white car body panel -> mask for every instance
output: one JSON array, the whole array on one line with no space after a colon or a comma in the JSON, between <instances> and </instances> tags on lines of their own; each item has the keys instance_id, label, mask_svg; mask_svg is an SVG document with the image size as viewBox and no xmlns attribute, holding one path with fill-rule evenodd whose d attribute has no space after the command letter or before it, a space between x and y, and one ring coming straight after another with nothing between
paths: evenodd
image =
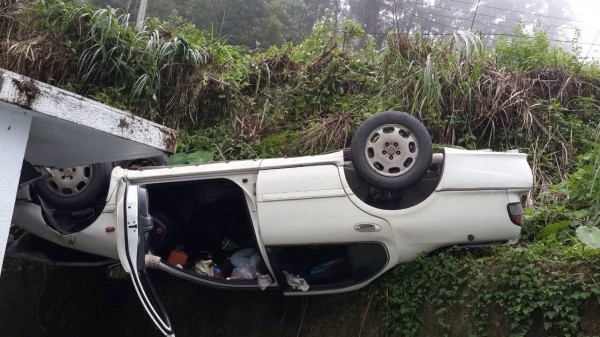
<instances>
[{"instance_id":1,"label":"white car body panel","mask_svg":"<svg viewBox=\"0 0 600 337\"><path fill-rule=\"evenodd\" d=\"M315 295L335 293L342 291L351 291L363 287L398 263L395 234L389 223L385 220L362 211L353 204L346 194L336 166L329 164L298 168L285 168L260 171L257 190L259 225L263 242L268 246L277 246L311 244L375 242L381 243L385 246L388 256L388 263L382 270L366 281L343 288L311 291L310 294ZM371 232L359 232L354 227L360 224L376 225L379 230ZM297 292L285 292L289 296L296 296L304 294Z\"/></svg>"},{"instance_id":2,"label":"white car body panel","mask_svg":"<svg viewBox=\"0 0 600 337\"><path fill-rule=\"evenodd\" d=\"M514 152L505 152L473 151L449 148L444 149L444 170L441 181L437 188L438 191L455 190L460 190L462 191L474 189L481 190L487 189L496 190L501 189L523 191L527 191L531 189L533 180L531 171L526 160L527 155L522 153Z\"/></svg>"},{"instance_id":3,"label":"white car body panel","mask_svg":"<svg viewBox=\"0 0 600 337\"><path fill-rule=\"evenodd\" d=\"M116 240L116 232L107 232L106 227L116 228L116 216L114 212L102 213L97 220L85 229L79 232L65 235L58 232L46 225L41 226L38 224L46 224L42 216L40 206L24 200L17 200L15 206L15 210L13 214L13 222L29 232L48 241L52 242L65 247L96 255L114 259L118 259ZM14 219L19 219L18 223Z\"/></svg>"},{"instance_id":4,"label":"white car body panel","mask_svg":"<svg viewBox=\"0 0 600 337\"><path fill-rule=\"evenodd\" d=\"M394 230L396 240L393 244L397 249L399 262L411 261L419 253L469 242L473 244L515 240L519 235L521 227L512 223L506 210L506 204L520 201L519 194L532 188L532 178L525 154L471 151L452 149L444 149L444 164L442 178L435 192L422 202L412 207L401 210L383 210L367 205L353 193L345 178L341 179L350 199L359 208L368 213L380 216L388 221ZM339 168L340 175L344 176L344 169ZM469 235L473 235L473 241L468 241Z\"/></svg>"},{"instance_id":5,"label":"white car body panel","mask_svg":"<svg viewBox=\"0 0 600 337\"><path fill-rule=\"evenodd\" d=\"M444 192L434 192L428 199L413 207L404 210L396 211L377 209L366 204L353 194L349 194L349 198L358 207L369 213L381 214L390 224L393 229L395 239L392 244L396 247L398 262L405 262L411 260L420 253L468 242L468 236L473 235L474 239L470 243L474 244L515 240L519 235L521 227L513 224L509 218L506 209L507 203L519 201L511 201L506 194L495 191L448 191ZM460 217L450 216L459 213ZM425 218L422 213L428 213ZM483 203L486 207L482 208Z\"/></svg>"},{"instance_id":6,"label":"white car body panel","mask_svg":"<svg viewBox=\"0 0 600 337\"><path fill-rule=\"evenodd\" d=\"M201 176L204 178L230 176L251 172L256 172L258 171L261 160L240 160L242 161L217 162L202 164L178 165L177 166L144 168L139 170L123 170L123 178L133 183L142 183L180 181L194 180Z\"/></svg>"},{"instance_id":7,"label":"white car body panel","mask_svg":"<svg viewBox=\"0 0 600 337\"><path fill-rule=\"evenodd\" d=\"M379 242L393 233L390 226L385 220L366 213L355 207L348 198L341 183L337 168L333 165L322 165L318 166L260 171L257 187L259 225L263 242L268 245L316 244L321 243L342 242L346 243L353 242L368 241ZM377 232L357 232L354 227L361 223L372 223L380 226L381 230Z\"/></svg>"}]
</instances>

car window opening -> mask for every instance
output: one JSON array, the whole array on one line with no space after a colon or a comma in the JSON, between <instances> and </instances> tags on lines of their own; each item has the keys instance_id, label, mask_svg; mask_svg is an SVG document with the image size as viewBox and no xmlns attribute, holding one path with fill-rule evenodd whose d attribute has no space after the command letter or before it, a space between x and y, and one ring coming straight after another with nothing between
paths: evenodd
<instances>
[{"instance_id":1,"label":"car window opening","mask_svg":"<svg viewBox=\"0 0 600 337\"><path fill-rule=\"evenodd\" d=\"M280 246L272 246L267 249L271 261L277 261L277 268L283 272L305 281L309 286L310 291L334 289L348 287L365 281L375 276L384 268L388 261L388 253L381 243L354 243L352 244L327 244ZM306 291L302 289L297 289L287 280L288 290Z\"/></svg>"},{"instance_id":2,"label":"car window opening","mask_svg":"<svg viewBox=\"0 0 600 337\"><path fill-rule=\"evenodd\" d=\"M422 202L426 199L434 192L440 181L442 176L443 162L443 153L433 153L431 164L424 176L418 182L402 190L386 190L375 188L359 176L351 162L347 163L344 168L344 173L349 186L352 191L360 200L373 207L388 210L398 210L412 207Z\"/></svg>"},{"instance_id":3,"label":"car window opening","mask_svg":"<svg viewBox=\"0 0 600 337\"><path fill-rule=\"evenodd\" d=\"M244 192L238 185L227 179L205 180L155 184L147 185L150 203L150 213L154 220L154 228L149 237L149 243L152 254L159 255L163 263L179 268L201 278L207 278L220 282L256 282L257 276L269 274L258 247Z\"/></svg>"}]
</instances>

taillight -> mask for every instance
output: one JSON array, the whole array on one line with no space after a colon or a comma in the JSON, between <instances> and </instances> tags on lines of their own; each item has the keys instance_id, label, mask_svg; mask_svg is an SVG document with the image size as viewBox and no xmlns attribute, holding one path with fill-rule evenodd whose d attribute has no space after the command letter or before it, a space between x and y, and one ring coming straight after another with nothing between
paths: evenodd
<instances>
[{"instance_id":1,"label":"taillight","mask_svg":"<svg viewBox=\"0 0 600 337\"><path fill-rule=\"evenodd\" d=\"M524 218L523 213L523 208L520 202L515 202L517 203L509 203L507 206L508 213L511 220L515 225L521 226L523 223Z\"/></svg>"}]
</instances>

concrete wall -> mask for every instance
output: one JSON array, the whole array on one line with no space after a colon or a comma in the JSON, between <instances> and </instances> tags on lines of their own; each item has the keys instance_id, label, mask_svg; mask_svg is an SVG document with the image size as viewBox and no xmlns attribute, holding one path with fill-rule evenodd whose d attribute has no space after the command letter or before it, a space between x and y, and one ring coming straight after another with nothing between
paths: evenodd
<instances>
[{"instance_id":1,"label":"concrete wall","mask_svg":"<svg viewBox=\"0 0 600 337\"><path fill-rule=\"evenodd\" d=\"M0 267L3 260L8 236L9 232L22 163L25 151L32 119L30 115L20 112L6 111L0 114L0 202Z\"/></svg>"}]
</instances>

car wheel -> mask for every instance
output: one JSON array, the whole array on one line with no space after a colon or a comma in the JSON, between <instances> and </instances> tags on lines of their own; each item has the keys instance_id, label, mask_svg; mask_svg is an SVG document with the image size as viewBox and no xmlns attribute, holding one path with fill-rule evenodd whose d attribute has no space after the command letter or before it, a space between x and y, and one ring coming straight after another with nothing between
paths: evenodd
<instances>
[{"instance_id":1,"label":"car wheel","mask_svg":"<svg viewBox=\"0 0 600 337\"><path fill-rule=\"evenodd\" d=\"M115 163L115 166L119 166L126 169L138 169L142 167L161 166L167 166L171 164L167 156L156 156L158 157L144 158L136 159L119 161Z\"/></svg>"},{"instance_id":2,"label":"car wheel","mask_svg":"<svg viewBox=\"0 0 600 337\"><path fill-rule=\"evenodd\" d=\"M427 171L432 159L432 142L429 133L420 121L407 113L394 111L386 111L374 115L361 124L353 138L351 146L352 161L358 175L374 187L386 190L396 190L405 188L419 181Z\"/></svg>"},{"instance_id":3,"label":"car wheel","mask_svg":"<svg viewBox=\"0 0 600 337\"><path fill-rule=\"evenodd\" d=\"M57 209L66 210L77 210L89 207L93 207L105 198L109 186L111 170L113 170L109 162L89 165L63 168L50 168L52 176L34 182L34 188L39 198L49 205Z\"/></svg>"}]
</instances>

